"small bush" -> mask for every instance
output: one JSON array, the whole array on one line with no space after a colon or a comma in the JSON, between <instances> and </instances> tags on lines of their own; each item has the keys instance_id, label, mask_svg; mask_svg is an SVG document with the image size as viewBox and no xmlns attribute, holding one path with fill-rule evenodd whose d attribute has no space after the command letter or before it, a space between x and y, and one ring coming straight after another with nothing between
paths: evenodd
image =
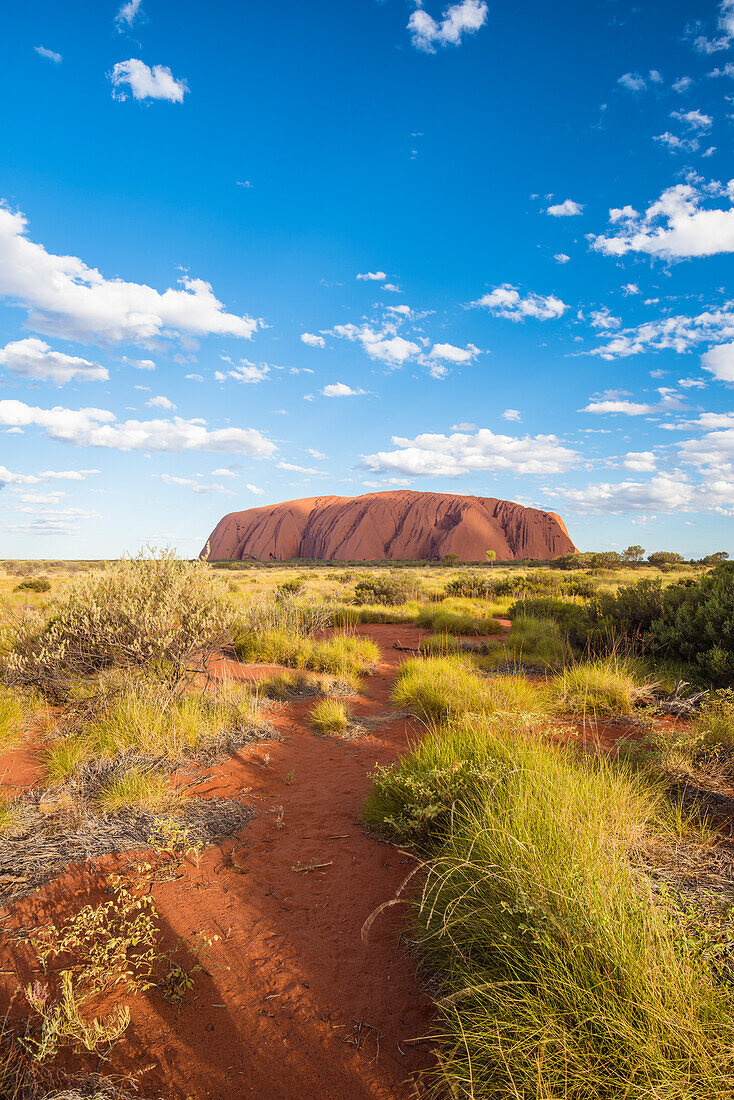
<instances>
[{"instance_id":1,"label":"small bush","mask_svg":"<svg viewBox=\"0 0 734 1100\"><path fill-rule=\"evenodd\" d=\"M47 578L29 578L16 586L14 591L32 591L38 593L45 593L51 590L51 585Z\"/></svg>"},{"instance_id":2,"label":"small bush","mask_svg":"<svg viewBox=\"0 0 734 1100\"><path fill-rule=\"evenodd\" d=\"M349 718L346 706L343 701L331 698L326 698L319 701L311 711L310 720L312 727L318 732L325 735L337 735L343 733L349 723Z\"/></svg>"},{"instance_id":3,"label":"small bush","mask_svg":"<svg viewBox=\"0 0 734 1100\"><path fill-rule=\"evenodd\" d=\"M384 577L373 577L360 581L355 585L354 602L359 605L368 604L376 605L393 606L405 603L409 597L409 586L406 579L395 576L388 576Z\"/></svg>"},{"instance_id":4,"label":"small bush","mask_svg":"<svg viewBox=\"0 0 734 1100\"><path fill-rule=\"evenodd\" d=\"M476 574L465 574L448 583L445 587L444 592L447 597L479 598L484 599L490 598L495 594L496 582Z\"/></svg>"},{"instance_id":5,"label":"small bush","mask_svg":"<svg viewBox=\"0 0 734 1100\"><path fill-rule=\"evenodd\" d=\"M27 616L19 626L8 662L11 675L45 689L72 675L88 676L110 667L134 667L160 671L166 676L180 679L193 655L211 649L227 638L231 629L232 613L226 588L203 562L182 561L166 550L155 557L139 556L112 564L103 572L82 576L66 588L49 614L36 620Z\"/></svg>"},{"instance_id":6,"label":"small bush","mask_svg":"<svg viewBox=\"0 0 734 1100\"><path fill-rule=\"evenodd\" d=\"M461 716L467 713L509 713L542 712L545 707L542 692L522 676L499 676L482 678L471 664L457 656L408 659L401 667L394 685L393 698L397 705L413 709L424 719L435 721Z\"/></svg>"}]
</instances>

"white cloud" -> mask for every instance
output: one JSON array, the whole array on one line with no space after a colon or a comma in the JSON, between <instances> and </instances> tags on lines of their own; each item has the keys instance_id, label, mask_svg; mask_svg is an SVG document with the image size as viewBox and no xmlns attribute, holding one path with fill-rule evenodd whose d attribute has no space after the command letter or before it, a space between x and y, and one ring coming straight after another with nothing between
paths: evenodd
<instances>
[{"instance_id":1,"label":"white cloud","mask_svg":"<svg viewBox=\"0 0 734 1100\"><path fill-rule=\"evenodd\" d=\"M556 473L575 465L579 457L577 452L564 445L558 437L550 435L516 437L496 434L487 429L479 429L475 434L455 433L451 435L439 434L422 434L413 439L393 437L392 442L396 450L363 456L362 465L373 472L385 472L428 477L462 477L472 472L487 471L508 471L524 474Z\"/></svg>"},{"instance_id":2,"label":"white cloud","mask_svg":"<svg viewBox=\"0 0 734 1100\"><path fill-rule=\"evenodd\" d=\"M701 361L703 368L711 373L717 380L734 383L734 342L732 343L720 344L710 348L703 354Z\"/></svg>"},{"instance_id":3,"label":"white cloud","mask_svg":"<svg viewBox=\"0 0 734 1100\"><path fill-rule=\"evenodd\" d=\"M314 469L305 467L287 462L282 461L277 464L279 469L282 469L286 471L294 472L311 475L315 475L319 472Z\"/></svg>"},{"instance_id":4,"label":"white cloud","mask_svg":"<svg viewBox=\"0 0 734 1100\"><path fill-rule=\"evenodd\" d=\"M322 390L322 395L330 398L356 396L364 395L366 391L362 389L354 389L343 383L339 382L324 386Z\"/></svg>"},{"instance_id":5,"label":"white cloud","mask_svg":"<svg viewBox=\"0 0 734 1100\"><path fill-rule=\"evenodd\" d=\"M560 317L569 307L560 299L552 295L545 297L530 292L523 298L517 289L510 284L503 284L470 304L490 309L496 315L518 322L530 317L545 320Z\"/></svg>"},{"instance_id":6,"label":"white cloud","mask_svg":"<svg viewBox=\"0 0 734 1100\"><path fill-rule=\"evenodd\" d=\"M734 183L728 184L729 209L701 209L703 194L692 183L677 184L665 190L643 215L630 218L621 233L613 236L591 236L592 247L606 255L621 256L631 252L639 252L670 259L706 256L734 251Z\"/></svg>"},{"instance_id":7,"label":"white cloud","mask_svg":"<svg viewBox=\"0 0 734 1100\"><path fill-rule=\"evenodd\" d=\"M0 364L16 377L53 382L60 385L70 381L103 381L109 379L109 373L106 368L82 358L67 355L53 350L43 340L32 337L9 343L0 350Z\"/></svg>"},{"instance_id":8,"label":"white cloud","mask_svg":"<svg viewBox=\"0 0 734 1100\"><path fill-rule=\"evenodd\" d=\"M56 64L60 64L63 60L62 55L43 46L35 46L34 51L40 56Z\"/></svg>"},{"instance_id":9,"label":"white cloud","mask_svg":"<svg viewBox=\"0 0 734 1100\"><path fill-rule=\"evenodd\" d=\"M621 323L620 319L612 315L610 311L606 306L601 309L591 312L591 326L598 329L605 330L615 329L619 327Z\"/></svg>"},{"instance_id":10,"label":"white cloud","mask_svg":"<svg viewBox=\"0 0 734 1100\"><path fill-rule=\"evenodd\" d=\"M144 284L108 279L73 255L55 255L27 238L27 221L23 214L0 206L0 295L29 310L29 324L38 331L71 339L148 343L158 337L220 335L250 339L260 324L255 320L226 313L207 282L186 276L181 280L184 289L167 289L162 293Z\"/></svg>"},{"instance_id":11,"label":"white cloud","mask_svg":"<svg viewBox=\"0 0 734 1100\"><path fill-rule=\"evenodd\" d=\"M155 65L151 68L139 59L133 58L115 64L108 77L113 86L113 98L123 102L128 96L123 89L127 85L135 100L156 99L176 103L182 103L188 87L185 81L174 78L169 68L162 65Z\"/></svg>"},{"instance_id":12,"label":"white cloud","mask_svg":"<svg viewBox=\"0 0 734 1100\"><path fill-rule=\"evenodd\" d=\"M656 468L656 460L654 452L628 452L621 464L627 469L637 472L653 472Z\"/></svg>"},{"instance_id":13,"label":"white cloud","mask_svg":"<svg viewBox=\"0 0 734 1100\"><path fill-rule=\"evenodd\" d=\"M85 470L44 471L39 474L40 479L59 480L82 481L88 477L101 473L96 469L89 469Z\"/></svg>"},{"instance_id":14,"label":"white cloud","mask_svg":"<svg viewBox=\"0 0 734 1100\"><path fill-rule=\"evenodd\" d=\"M276 446L256 429L228 428L209 430L203 420L188 420L178 417L168 420L128 420L120 423L111 411L95 408L73 410L59 406L49 409L34 407L15 400L0 400L0 425L20 427L36 426L42 428L49 438L82 446L94 446L128 451L132 450L180 452L220 452L244 454L256 457L269 457L277 450Z\"/></svg>"},{"instance_id":15,"label":"white cloud","mask_svg":"<svg viewBox=\"0 0 734 1100\"><path fill-rule=\"evenodd\" d=\"M357 280L366 281L377 281L384 282L387 278L387 274L383 271L380 270L375 272L358 273L356 276Z\"/></svg>"},{"instance_id":16,"label":"white cloud","mask_svg":"<svg viewBox=\"0 0 734 1100\"><path fill-rule=\"evenodd\" d=\"M142 370L155 370L156 366L155 362L149 359L141 359L133 362L133 366L137 369Z\"/></svg>"},{"instance_id":17,"label":"white cloud","mask_svg":"<svg viewBox=\"0 0 734 1100\"><path fill-rule=\"evenodd\" d=\"M434 344L428 356L430 360L446 361L457 364L464 364L472 362L480 353L480 349L471 343L463 348L447 343L441 344Z\"/></svg>"},{"instance_id":18,"label":"white cloud","mask_svg":"<svg viewBox=\"0 0 734 1100\"><path fill-rule=\"evenodd\" d=\"M693 83L691 76L682 76L674 81L672 85L672 89L679 94L685 93L690 88Z\"/></svg>"},{"instance_id":19,"label":"white cloud","mask_svg":"<svg viewBox=\"0 0 734 1100\"><path fill-rule=\"evenodd\" d=\"M156 475L166 484L190 488L196 493L205 494L218 493L231 496L236 495L233 491L218 483L205 483L192 479L165 474Z\"/></svg>"},{"instance_id":20,"label":"white cloud","mask_svg":"<svg viewBox=\"0 0 734 1100\"><path fill-rule=\"evenodd\" d=\"M462 432L472 432L476 430L476 424L469 422L460 422L462 423L455 424L451 426L451 431Z\"/></svg>"},{"instance_id":21,"label":"white cloud","mask_svg":"<svg viewBox=\"0 0 734 1100\"><path fill-rule=\"evenodd\" d=\"M570 256L564 253L558 253L554 255L555 261L560 264L564 264L570 262Z\"/></svg>"},{"instance_id":22,"label":"white cloud","mask_svg":"<svg viewBox=\"0 0 734 1100\"><path fill-rule=\"evenodd\" d=\"M697 109L692 109L687 111L683 111L679 110L671 112L671 117L683 122L692 129L705 131L710 129L713 123L712 117L703 113Z\"/></svg>"},{"instance_id":23,"label":"white cloud","mask_svg":"<svg viewBox=\"0 0 734 1100\"><path fill-rule=\"evenodd\" d=\"M553 217L565 217L578 216L583 213L584 205L577 202L571 199L567 199L560 203L548 206L546 210L547 214Z\"/></svg>"},{"instance_id":24,"label":"white cloud","mask_svg":"<svg viewBox=\"0 0 734 1100\"><path fill-rule=\"evenodd\" d=\"M649 414L656 411L655 407L647 404L637 403L626 400L593 400L587 406L579 411L599 415L620 414L635 416Z\"/></svg>"},{"instance_id":25,"label":"white cloud","mask_svg":"<svg viewBox=\"0 0 734 1100\"><path fill-rule=\"evenodd\" d=\"M233 367L225 374L221 372L215 372L215 380L222 381L230 378L241 383L250 384L257 384L266 379L270 372L270 366L265 362L257 364L245 359L240 360L240 364L236 368L229 357L223 356L221 358Z\"/></svg>"},{"instance_id":26,"label":"white cloud","mask_svg":"<svg viewBox=\"0 0 734 1100\"><path fill-rule=\"evenodd\" d=\"M120 31L131 27L140 11L142 0L128 0L119 9L115 18L115 23Z\"/></svg>"},{"instance_id":27,"label":"white cloud","mask_svg":"<svg viewBox=\"0 0 734 1100\"><path fill-rule=\"evenodd\" d=\"M502 414L502 418L507 421L514 422L520 422L522 418L519 410L512 409L508 408Z\"/></svg>"},{"instance_id":28,"label":"white cloud","mask_svg":"<svg viewBox=\"0 0 734 1100\"><path fill-rule=\"evenodd\" d=\"M654 136L653 140L666 147L671 153L686 152L696 152L699 148L699 141L695 138L682 138L668 131Z\"/></svg>"},{"instance_id":29,"label":"white cloud","mask_svg":"<svg viewBox=\"0 0 734 1100\"><path fill-rule=\"evenodd\" d=\"M699 343L720 342L734 339L734 302L726 302L721 309L707 310L697 316L676 315L645 323L617 334L605 344L593 350L590 354L609 360L631 356L653 350L671 349L682 354Z\"/></svg>"},{"instance_id":30,"label":"white cloud","mask_svg":"<svg viewBox=\"0 0 734 1100\"><path fill-rule=\"evenodd\" d=\"M627 72L618 78L617 83L627 90L633 92L640 92L645 90L647 86L646 80L641 74L637 73Z\"/></svg>"},{"instance_id":31,"label":"white cloud","mask_svg":"<svg viewBox=\"0 0 734 1100\"><path fill-rule=\"evenodd\" d=\"M250 483L246 483L245 487L248 491L254 495L259 496L265 495L265 490Z\"/></svg>"},{"instance_id":32,"label":"white cloud","mask_svg":"<svg viewBox=\"0 0 734 1100\"><path fill-rule=\"evenodd\" d=\"M325 345L325 339L320 335L305 332L302 333L300 338L303 343L309 346L323 348Z\"/></svg>"},{"instance_id":33,"label":"white cloud","mask_svg":"<svg viewBox=\"0 0 734 1100\"><path fill-rule=\"evenodd\" d=\"M393 283L385 282L382 288L385 291L395 293L402 293L400 286Z\"/></svg>"},{"instance_id":34,"label":"white cloud","mask_svg":"<svg viewBox=\"0 0 734 1100\"><path fill-rule=\"evenodd\" d=\"M0 488L9 485L34 484L39 482L40 478L33 475L27 475L12 471L3 465L0 465Z\"/></svg>"},{"instance_id":35,"label":"white cloud","mask_svg":"<svg viewBox=\"0 0 734 1100\"><path fill-rule=\"evenodd\" d=\"M389 332L377 332L365 323L359 327L350 323L345 325L336 325L333 330L333 335L360 343L370 358L377 359L392 367L402 366L405 361L418 354L421 350L419 345L400 336L394 335Z\"/></svg>"},{"instance_id":36,"label":"white cloud","mask_svg":"<svg viewBox=\"0 0 734 1100\"><path fill-rule=\"evenodd\" d=\"M623 285L621 289L623 293L627 296L637 295L641 292L638 284L632 282Z\"/></svg>"},{"instance_id":37,"label":"white cloud","mask_svg":"<svg viewBox=\"0 0 734 1100\"><path fill-rule=\"evenodd\" d=\"M678 384L681 388L686 389L705 388L707 384L706 380L699 378L682 378L678 380Z\"/></svg>"},{"instance_id":38,"label":"white cloud","mask_svg":"<svg viewBox=\"0 0 734 1100\"><path fill-rule=\"evenodd\" d=\"M171 400L166 397L161 395L156 395L146 402L146 405L151 408L158 408L166 410L173 410L177 407Z\"/></svg>"},{"instance_id":39,"label":"white cloud","mask_svg":"<svg viewBox=\"0 0 734 1100\"><path fill-rule=\"evenodd\" d=\"M488 11L488 6L485 0L461 0L445 9L440 24L419 6L411 15L408 24L412 43L414 47L425 52L434 53L437 46L459 45L464 35L476 33L486 22ZM422 0L415 0L420 4Z\"/></svg>"},{"instance_id":40,"label":"white cloud","mask_svg":"<svg viewBox=\"0 0 734 1100\"><path fill-rule=\"evenodd\" d=\"M661 473L646 482L628 480L618 483L596 483L583 489L547 488L545 493L562 497L568 504L573 505L580 511L595 514L618 514L637 511L673 513L692 510L697 491L682 478Z\"/></svg>"},{"instance_id":41,"label":"white cloud","mask_svg":"<svg viewBox=\"0 0 734 1100\"><path fill-rule=\"evenodd\" d=\"M236 478L237 474L231 469L227 468L217 468L212 471L212 476L217 477Z\"/></svg>"}]
</instances>

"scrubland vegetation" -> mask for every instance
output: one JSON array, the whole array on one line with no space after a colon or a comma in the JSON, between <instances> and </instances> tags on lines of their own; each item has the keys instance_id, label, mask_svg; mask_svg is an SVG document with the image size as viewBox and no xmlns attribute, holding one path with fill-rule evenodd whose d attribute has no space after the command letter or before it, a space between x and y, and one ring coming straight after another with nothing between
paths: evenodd
<instances>
[{"instance_id":1,"label":"scrubland vegetation","mask_svg":"<svg viewBox=\"0 0 734 1100\"><path fill-rule=\"evenodd\" d=\"M240 829L252 811L235 800L194 797L185 781L186 769L221 760L244 744L276 736L266 716L301 698L311 739L361 736L351 696L368 692L382 656L369 624L418 627L392 686L392 705L415 716L416 741L405 756L373 773L363 815L371 831L414 852L410 933L437 1007L436 1067L429 1084L437 1096L577 1100L718 1100L734 1097L734 979L730 959L734 882L721 871L719 823L731 821L734 764L734 566L717 558L691 566L661 552L644 564L633 546L624 561L603 554L560 560L552 565L314 566L190 563L165 553L112 563L12 563L0 577L0 752L26 748L43 771L40 784L0 800L0 866L17 868L13 883L0 881L4 905L41 886L77 857L147 849L130 881L109 880L110 900L84 907L59 926L28 935L38 975L23 992L26 1019L0 1039L0 1096L41 1096L39 1070L61 1051L106 1051L127 1032L133 993L183 999L194 982L197 953L164 951L149 888L153 868L197 859L202 846ZM276 667L251 683L211 680L211 660L223 657ZM102 1014L96 1008L103 993L115 1003Z\"/></svg>"}]
</instances>

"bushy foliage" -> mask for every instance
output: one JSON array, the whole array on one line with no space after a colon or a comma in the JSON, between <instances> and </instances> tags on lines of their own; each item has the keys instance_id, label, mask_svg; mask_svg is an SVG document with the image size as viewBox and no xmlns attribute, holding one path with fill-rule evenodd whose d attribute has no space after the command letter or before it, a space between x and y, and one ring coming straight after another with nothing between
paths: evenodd
<instances>
[{"instance_id":1,"label":"bushy foliage","mask_svg":"<svg viewBox=\"0 0 734 1100\"><path fill-rule=\"evenodd\" d=\"M354 596L354 602L359 605L365 604L376 605L393 606L405 603L409 596L409 586L406 579L398 576L375 576L360 581L355 585Z\"/></svg>"},{"instance_id":2,"label":"bushy foliage","mask_svg":"<svg viewBox=\"0 0 734 1100\"><path fill-rule=\"evenodd\" d=\"M32 591L38 593L45 593L51 590L51 583L45 578L29 578L15 586L15 591Z\"/></svg>"},{"instance_id":3,"label":"bushy foliage","mask_svg":"<svg viewBox=\"0 0 734 1100\"><path fill-rule=\"evenodd\" d=\"M47 615L25 616L17 626L13 648L7 660L10 673L22 681L38 684L42 689L72 675L87 676L113 666L157 669L176 680L182 676L191 657L222 643L231 630L232 610L227 591L205 563L180 560L172 552L164 551L152 557L143 554L111 564L107 570L77 578L64 591Z\"/></svg>"},{"instance_id":4,"label":"bushy foliage","mask_svg":"<svg viewBox=\"0 0 734 1100\"><path fill-rule=\"evenodd\" d=\"M734 563L722 563L710 573L695 581L685 581L670 587L664 591L662 613L651 625L650 636L652 649L670 659L679 660L695 666L712 682L724 685L731 682L734 677Z\"/></svg>"},{"instance_id":5,"label":"bushy foliage","mask_svg":"<svg viewBox=\"0 0 734 1100\"><path fill-rule=\"evenodd\" d=\"M446 597L475 598L487 599L492 597L496 590L496 582L477 574L471 574L467 573L451 581L444 588Z\"/></svg>"}]
</instances>

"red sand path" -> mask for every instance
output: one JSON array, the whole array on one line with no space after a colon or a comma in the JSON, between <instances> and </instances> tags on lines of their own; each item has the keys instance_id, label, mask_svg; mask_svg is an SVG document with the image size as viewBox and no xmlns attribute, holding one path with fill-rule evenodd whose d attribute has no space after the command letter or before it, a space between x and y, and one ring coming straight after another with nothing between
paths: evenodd
<instances>
[{"instance_id":1,"label":"red sand path","mask_svg":"<svg viewBox=\"0 0 734 1100\"><path fill-rule=\"evenodd\" d=\"M222 937L205 959L206 970L179 1009L153 994L132 999L132 1022L102 1071L134 1074L144 1097L285 1100L402 1100L416 1095L412 1074L432 1063L429 1044L409 1041L425 1034L431 1018L431 1004L418 985L415 960L399 945L405 910L391 907L373 924L368 945L362 944L359 931L368 914L393 895L414 864L410 857L365 835L359 813L375 763L392 761L420 729L414 721L390 714L389 692L402 654L392 648L394 642L415 647L425 632L411 626L370 625L359 630L378 641L383 652L377 675L365 681L364 695L350 700L355 715L375 720L365 735L354 741L320 738L306 724L313 699L274 708L270 718L284 739L247 746L213 770L197 789L200 795L241 796L258 814L237 837L205 851L198 867L187 865L180 880L155 885L154 894L167 939L191 938L198 932ZM89 871L76 868L13 908L3 930L60 919L64 909L78 909L93 889ZM293 870L313 862L330 865L313 873ZM74 1064L96 1069L97 1059L79 1059ZM19 978L5 977L4 991L9 994Z\"/></svg>"}]
</instances>

